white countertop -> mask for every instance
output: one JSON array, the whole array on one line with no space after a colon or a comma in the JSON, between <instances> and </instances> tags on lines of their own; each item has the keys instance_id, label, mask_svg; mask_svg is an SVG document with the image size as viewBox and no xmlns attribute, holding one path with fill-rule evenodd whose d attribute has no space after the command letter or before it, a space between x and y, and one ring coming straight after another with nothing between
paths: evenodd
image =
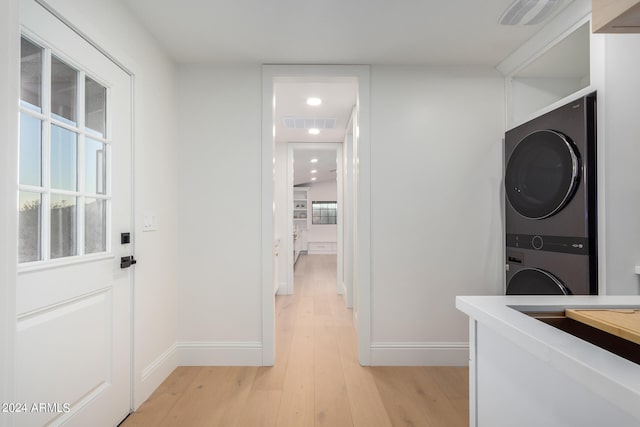
<instances>
[{"instance_id":1,"label":"white countertop","mask_svg":"<svg viewBox=\"0 0 640 427\"><path fill-rule=\"evenodd\" d=\"M457 296L456 307L472 318L501 334L527 351L537 356L551 366L564 372L575 381L582 384L595 392L605 399L624 409L640 420L640 366L520 312L521 311L561 311L567 308L631 308L640 309L640 296Z\"/></svg>"}]
</instances>

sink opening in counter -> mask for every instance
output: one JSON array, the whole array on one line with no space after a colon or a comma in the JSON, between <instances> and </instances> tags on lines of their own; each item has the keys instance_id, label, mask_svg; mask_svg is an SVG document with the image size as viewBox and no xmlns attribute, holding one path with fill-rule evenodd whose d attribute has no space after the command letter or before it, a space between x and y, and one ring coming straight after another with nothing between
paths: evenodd
<instances>
[{"instance_id":1,"label":"sink opening in counter","mask_svg":"<svg viewBox=\"0 0 640 427\"><path fill-rule=\"evenodd\" d=\"M637 364L640 364L640 345L628 340L609 333L567 317L565 311L555 311L545 312L525 311L517 310L549 325L572 335Z\"/></svg>"}]
</instances>

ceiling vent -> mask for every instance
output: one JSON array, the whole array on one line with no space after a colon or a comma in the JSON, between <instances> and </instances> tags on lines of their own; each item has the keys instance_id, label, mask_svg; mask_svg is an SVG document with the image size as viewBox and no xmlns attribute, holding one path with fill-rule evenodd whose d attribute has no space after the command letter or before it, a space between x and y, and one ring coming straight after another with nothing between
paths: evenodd
<instances>
[{"instance_id":1,"label":"ceiling vent","mask_svg":"<svg viewBox=\"0 0 640 427\"><path fill-rule=\"evenodd\" d=\"M556 8L560 4L561 0L515 0L506 10L501 17L499 21L501 25L517 25L521 24L528 25L536 25L541 23L547 19Z\"/></svg>"},{"instance_id":2,"label":"ceiling vent","mask_svg":"<svg viewBox=\"0 0 640 427\"><path fill-rule=\"evenodd\" d=\"M292 117L285 117L283 120L285 128L290 129L309 129L313 128L318 129L334 129L336 125L336 118L314 118Z\"/></svg>"}]
</instances>

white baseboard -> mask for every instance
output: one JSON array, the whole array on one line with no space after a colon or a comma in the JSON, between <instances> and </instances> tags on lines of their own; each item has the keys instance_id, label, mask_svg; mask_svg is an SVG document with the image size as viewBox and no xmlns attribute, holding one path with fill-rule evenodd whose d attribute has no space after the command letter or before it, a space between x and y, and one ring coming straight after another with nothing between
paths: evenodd
<instances>
[{"instance_id":1,"label":"white baseboard","mask_svg":"<svg viewBox=\"0 0 640 427\"><path fill-rule=\"evenodd\" d=\"M276 295L282 295L286 294L287 287L288 283L286 281L284 282L280 282L279 285Z\"/></svg>"},{"instance_id":2,"label":"white baseboard","mask_svg":"<svg viewBox=\"0 0 640 427\"><path fill-rule=\"evenodd\" d=\"M142 371L139 382L137 382L133 405L135 411L144 402L171 373L178 365L178 361L176 345L175 343L168 348L152 362L146 367Z\"/></svg>"},{"instance_id":3,"label":"white baseboard","mask_svg":"<svg viewBox=\"0 0 640 427\"><path fill-rule=\"evenodd\" d=\"M469 362L469 347L467 342L373 342L371 345L371 361L373 366L468 366Z\"/></svg>"},{"instance_id":4,"label":"white baseboard","mask_svg":"<svg viewBox=\"0 0 640 427\"><path fill-rule=\"evenodd\" d=\"M344 283L339 283L341 284L337 284L336 290L338 295L344 296L346 289L344 285Z\"/></svg>"},{"instance_id":5,"label":"white baseboard","mask_svg":"<svg viewBox=\"0 0 640 427\"><path fill-rule=\"evenodd\" d=\"M178 362L179 366L262 366L262 342L177 342Z\"/></svg>"}]
</instances>

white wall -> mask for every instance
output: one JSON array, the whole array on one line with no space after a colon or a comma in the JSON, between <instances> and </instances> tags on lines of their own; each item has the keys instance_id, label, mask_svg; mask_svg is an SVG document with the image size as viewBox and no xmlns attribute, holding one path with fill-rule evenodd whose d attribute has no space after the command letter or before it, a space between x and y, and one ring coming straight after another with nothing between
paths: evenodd
<instances>
[{"instance_id":1,"label":"white wall","mask_svg":"<svg viewBox=\"0 0 640 427\"><path fill-rule=\"evenodd\" d=\"M178 184L181 190L178 201L180 226L178 263L181 267L178 301L178 346L181 364L241 364L257 365L261 363L262 316L261 251L261 157L262 71L260 65L234 66L185 66L179 66L177 75L179 139L180 143Z\"/></svg>"},{"instance_id":2,"label":"white wall","mask_svg":"<svg viewBox=\"0 0 640 427\"><path fill-rule=\"evenodd\" d=\"M455 295L500 294L503 274L501 207L502 140L504 129L504 99L503 80L496 71L480 69L373 66L371 81L372 195L372 354L373 364L467 364L468 319L454 308Z\"/></svg>"},{"instance_id":3,"label":"white wall","mask_svg":"<svg viewBox=\"0 0 640 427\"><path fill-rule=\"evenodd\" d=\"M15 332L15 293L17 254L17 217L16 213L17 199L16 185L17 181L18 113L17 106L19 82L19 41L18 18L18 0L8 0L0 3L0 55L3 59L0 63L0 142L0 194L0 249L0 378L0 402L14 402L13 371ZM0 413L0 426L11 426L10 414Z\"/></svg>"},{"instance_id":4,"label":"white wall","mask_svg":"<svg viewBox=\"0 0 640 427\"><path fill-rule=\"evenodd\" d=\"M177 211L175 113L174 68L171 62L154 41L120 3L107 0L46 0L51 6L135 74L135 137L135 253L139 263L135 266L134 325L134 406L138 407L178 364L175 352L176 330L176 299L177 267L176 261ZM141 233L142 212L156 213L159 227L157 231Z\"/></svg>"},{"instance_id":5,"label":"white wall","mask_svg":"<svg viewBox=\"0 0 640 427\"><path fill-rule=\"evenodd\" d=\"M604 139L598 142L604 150L605 210L606 251L605 253L606 293L612 295L640 294L640 276L635 274L634 267L640 265L640 168L638 164L640 157L640 122L637 115L640 110L640 79L637 74L640 67L640 35L634 34L596 36L605 38L604 71L604 86L598 96L598 102L603 104L599 111L604 113L597 121L603 127Z\"/></svg>"},{"instance_id":6,"label":"white wall","mask_svg":"<svg viewBox=\"0 0 640 427\"><path fill-rule=\"evenodd\" d=\"M322 182L309 184L309 200L308 207L309 211L308 216L311 218L312 201L337 201L337 185L336 181L326 181ZM308 242L337 242L337 225L321 225L313 224L311 220L309 223Z\"/></svg>"},{"instance_id":7,"label":"white wall","mask_svg":"<svg viewBox=\"0 0 640 427\"><path fill-rule=\"evenodd\" d=\"M372 76L372 177L373 325L375 362L465 364L468 358L466 346L468 327L467 318L453 307L455 294L498 294L501 288L502 244L500 202L504 94L502 78L494 71L374 66ZM197 205L197 209L180 209L179 264L184 267L180 279L178 303L178 342L181 364L260 364L261 334L260 210L261 68L256 65L183 65L178 68L179 156L180 206Z\"/></svg>"},{"instance_id":8,"label":"white wall","mask_svg":"<svg viewBox=\"0 0 640 427\"><path fill-rule=\"evenodd\" d=\"M531 116L531 114L587 86L589 83L577 78L512 78L511 97L513 104L512 119L514 123L521 123Z\"/></svg>"}]
</instances>

